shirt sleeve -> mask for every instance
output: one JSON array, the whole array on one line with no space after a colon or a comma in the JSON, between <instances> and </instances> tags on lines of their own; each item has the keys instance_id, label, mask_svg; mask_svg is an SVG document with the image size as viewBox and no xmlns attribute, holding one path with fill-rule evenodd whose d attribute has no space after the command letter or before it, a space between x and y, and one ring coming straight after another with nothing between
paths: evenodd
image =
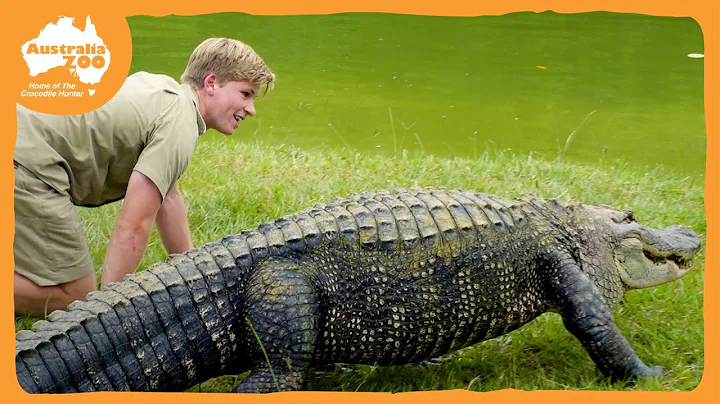
<instances>
[{"instance_id":1,"label":"shirt sleeve","mask_svg":"<svg viewBox=\"0 0 720 404\"><path fill-rule=\"evenodd\" d=\"M140 172L146 176L156 185L162 196L163 200L171 188L185 171L194 152L198 139L198 131L196 114L191 102L185 102L178 96L170 105L168 109L153 124L149 129L148 141L140 155L134 170ZM183 104L188 104L185 109Z\"/></svg>"}]
</instances>

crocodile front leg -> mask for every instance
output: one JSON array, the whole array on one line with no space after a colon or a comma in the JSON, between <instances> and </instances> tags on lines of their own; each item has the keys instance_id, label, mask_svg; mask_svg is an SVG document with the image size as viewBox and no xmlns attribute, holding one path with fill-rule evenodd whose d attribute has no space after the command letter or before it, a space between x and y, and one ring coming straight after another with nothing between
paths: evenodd
<instances>
[{"instance_id":1,"label":"crocodile front leg","mask_svg":"<svg viewBox=\"0 0 720 404\"><path fill-rule=\"evenodd\" d=\"M249 280L245 303L246 322L249 329L249 353L253 366L251 374L237 386L236 392L257 393L298 390L302 387L303 380L314 353L319 312L318 298L314 289L301 270L303 263L298 260L287 258L270 258L259 265L258 269Z\"/></svg>"},{"instance_id":2,"label":"crocodile front leg","mask_svg":"<svg viewBox=\"0 0 720 404\"><path fill-rule=\"evenodd\" d=\"M636 379L659 376L663 373L662 367L658 366L649 367L641 361L613 321L611 311L601 297L596 287L574 262L570 263L566 260L557 274L550 282L552 297L559 309L565 326L581 343L603 374L614 380Z\"/></svg>"}]
</instances>

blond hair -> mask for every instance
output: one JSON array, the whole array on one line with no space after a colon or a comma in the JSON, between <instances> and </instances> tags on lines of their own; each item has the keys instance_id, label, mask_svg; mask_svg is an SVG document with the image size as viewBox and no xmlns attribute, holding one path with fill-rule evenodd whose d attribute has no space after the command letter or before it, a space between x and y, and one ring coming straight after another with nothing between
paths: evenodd
<instances>
[{"instance_id":1,"label":"blond hair","mask_svg":"<svg viewBox=\"0 0 720 404\"><path fill-rule=\"evenodd\" d=\"M227 38L210 38L205 40L195 48L189 59L185 70L181 77L181 82L189 84L197 89L202 87L206 76L215 73L221 86L230 81L236 81L247 80L259 86L265 86L265 94L273 87L275 76L259 55L248 45L238 40Z\"/></svg>"}]
</instances>

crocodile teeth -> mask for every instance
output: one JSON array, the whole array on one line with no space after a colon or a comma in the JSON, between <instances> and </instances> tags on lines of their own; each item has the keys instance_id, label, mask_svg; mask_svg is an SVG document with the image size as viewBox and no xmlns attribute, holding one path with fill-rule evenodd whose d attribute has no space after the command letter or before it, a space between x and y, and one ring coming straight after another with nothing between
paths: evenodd
<instances>
[{"instance_id":1,"label":"crocodile teeth","mask_svg":"<svg viewBox=\"0 0 720 404\"><path fill-rule=\"evenodd\" d=\"M686 269L691 266L692 260L686 258L676 254L672 254L664 257L656 255L649 251L645 250L644 249L643 253L647 259L658 265L664 264L669 262L674 264L678 267L682 269Z\"/></svg>"}]
</instances>

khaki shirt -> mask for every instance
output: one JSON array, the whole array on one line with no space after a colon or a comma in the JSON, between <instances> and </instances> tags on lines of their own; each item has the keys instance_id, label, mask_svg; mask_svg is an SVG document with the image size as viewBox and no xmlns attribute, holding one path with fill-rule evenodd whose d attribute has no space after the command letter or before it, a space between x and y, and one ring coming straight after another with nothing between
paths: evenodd
<instances>
[{"instance_id":1,"label":"khaki shirt","mask_svg":"<svg viewBox=\"0 0 720 404\"><path fill-rule=\"evenodd\" d=\"M105 105L89 113L69 116L42 114L17 105L18 132L14 160L59 192L69 194L74 204L81 206L98 206L122 199L125 195L132 170L140 171L154 182L163 198L186 170L199 138L207 129L199 112L197 94L188 84L179 84L171 77L143 72L138 72L128 77L116 95Z\"/></svg>"}]
</instances>

